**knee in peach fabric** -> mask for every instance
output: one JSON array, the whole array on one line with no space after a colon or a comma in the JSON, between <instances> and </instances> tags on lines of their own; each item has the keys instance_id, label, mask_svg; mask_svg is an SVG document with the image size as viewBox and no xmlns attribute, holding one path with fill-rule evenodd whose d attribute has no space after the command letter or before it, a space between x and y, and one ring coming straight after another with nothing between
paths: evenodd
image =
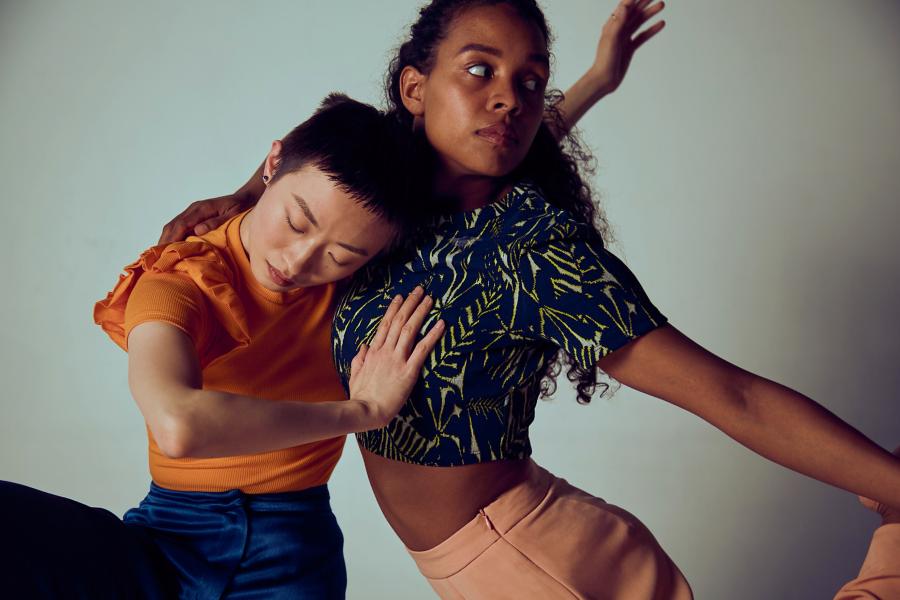
<instances>
[{"instance_id":1,"label":"knee in peach fabric","mask_svg":"<svg viewBox=\"0 0 900 600\"><path fill-rule=\"evenodd\" d=\"M834 600L883 600L900 599L900 524L889 524L880 526L874 533L867 555L857 578L845 584L835 596Z\"/></svg>"},{"instance_id":2,"label":"knee in peach fabric","mask_svg":"<svg viewBox=\"0 0 900 600\"><path fill-rule=\"evenodd\" d=\"M633 515L586 493L551 475L535 465L529 480L504 494L484 509L480 515L436 548L411 554L437 593L446 600L505 599L523 600L556 598L654 600L687 600L693 597L686 580L646 527Z\"/></svg>"}]
</instances>

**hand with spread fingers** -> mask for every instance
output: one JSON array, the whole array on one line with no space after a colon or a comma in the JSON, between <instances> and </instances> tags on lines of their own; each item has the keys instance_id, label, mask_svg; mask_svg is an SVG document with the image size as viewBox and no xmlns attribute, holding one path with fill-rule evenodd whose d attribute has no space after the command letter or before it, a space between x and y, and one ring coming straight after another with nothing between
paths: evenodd
<instances>
[{"instance_id":1,"label":"hand with spread fingers","mask_svg":"<svg viewBox=\"0 0 900 600\"><path fill-rule=\"evenodd\" d=\"M562 100L555 106L558 117L551 111L548 123L556 139L562 139L598 101L618 88L624 79L635 51L665 27L665 21L659 21L644 29L647 22L661 12L665 5L661 0L621 0L603 26L594 61L590 67L564 94Z\"/></svg>"},{"instance_id":2,"label":"hand with spread fingers","mask_svg":"<svg viewBox=\"0 0 900 600\"><path fill-rule=\"evenodd\" d=\"M665 7L664 2L656 0L621 0L603 27L597 50L595 61L590 70L604 94L610 93L619 87L627 72L634 54L640 47L663 29L666 21L658 21L646 29L642 29L647 22L658 15Z\"/></svg>"},{"instance_id":3,"label":"hand with spread fingers","mask_svg":"<svg viewBox=\"0 0 900 600\"><path fill-rule=\"evenodd\" d=\"M433 300L419 286L404 300L398 295L390 304L369 346L363 344L351 363L351 374L349 382L350 400L360 402L367 406L372 422L371 429L386 426L404 405L416 382L426 359L444 332L444 322L439 319L423 338L416 343L417 337L427 315L433 305Z\"/></svg>"}]
</instances>

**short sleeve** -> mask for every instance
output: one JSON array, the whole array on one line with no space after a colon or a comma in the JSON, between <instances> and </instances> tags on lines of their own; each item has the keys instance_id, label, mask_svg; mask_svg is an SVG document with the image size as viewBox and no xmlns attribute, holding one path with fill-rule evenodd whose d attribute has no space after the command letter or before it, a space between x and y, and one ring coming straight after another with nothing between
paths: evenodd
<instances>
[{"instance_id":1,"label":"short sleeve","mask_svg":"<svg viewBox=\"0 0 900 600\"><path fill-rule=\"evenodd\" d=\"M567 231L531 245L523 252L518 271L520 289L517 300L515 327L525 338L546 341L566 350L582 368L590 368L601 358L666 322L665 318L650 301L633 273L614 255L605 249L599 236L581 226L573 226Z\"/></svg>"},{"instance_id":2,"label":"short sleeve","mask_svg":"<svg viewBox=\"0 0 900 600\"><path fill-rule=\"evenodd\" d=\"M202 363L216 359L233 350L247 346L250 340L249 327L242 301L236 290L232 269L217 248L204 240L188 241L155 246L142 253L138 260L126 266L112 290L101 300L95 303L93 313L94 320L119 347L127 351L127 335L135 325L150 320L166 321L186 332L193 340Z\"/></svg>"},{"instance_id":3,"label":"short sleeve","mask_svg":"<svg viewBox=\"0 0 900 600\"><path fill-rule=\"evenodd\" d=\"M209 342L209 310L203 293L191 279L178 273L146 273L135 282L127 301L124 317L124 335L126 340L132 329L142 323L152 321L161 321L172 325L183 331L192 339L199 355Z\"/></svg>"}]
</instances>

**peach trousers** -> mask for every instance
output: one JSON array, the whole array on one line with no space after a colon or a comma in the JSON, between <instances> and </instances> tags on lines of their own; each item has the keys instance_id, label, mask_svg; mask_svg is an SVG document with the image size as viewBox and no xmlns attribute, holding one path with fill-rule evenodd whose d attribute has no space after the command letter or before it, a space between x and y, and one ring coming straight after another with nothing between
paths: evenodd
<instances>
[{"instance_id":1,"label":"peach trousers","mask_svg":"<svg viewBox=\"0 0 900 600\"><path fill-rule=\"evenodd\" d=\"M438 595L445 600L543 600L560 599L679 600L692 598L692 592L686 580L646 527L630 513L572 486L531 462L529 479L504 493L448 539L428 551L408 551ZM900 524L887 524L877 529L858 577L843 586L833 600L900 600Z\"/></svg>"},{"instance_id":2,"label":"peach trousers","mask_svg":"<svg viewBox=\"0 0 900 600\"><path fill-rule=\"evenodd\" d=\"M419 568L443 600L527 600L576 599L687 600L693 597L687 581L650 532L636 517L557 478L532 462L529 479L509 490L480 511L479 515L436 547L425 551L409 551Z\"/></svg>"},{"instance_id":3,"label":"peach trousers","mask_svg":"<svg viewBox=\"0 0 900 600\"><path fill-rule=\"evenodd\" d=\"M900 600L900 524L893 523L881 526L874 532L867 555L857 578L845 584L837 594L834 600Z\"/></svg>"}]
</instances>

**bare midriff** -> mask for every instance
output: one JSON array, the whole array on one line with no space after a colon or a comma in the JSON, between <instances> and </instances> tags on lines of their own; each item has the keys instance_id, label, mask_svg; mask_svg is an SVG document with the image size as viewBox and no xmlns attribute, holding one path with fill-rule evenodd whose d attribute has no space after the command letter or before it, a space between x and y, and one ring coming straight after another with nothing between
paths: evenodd
<instances>
[{"instance_id":1,"label":"bare midriff","mask_svg":"<svg viewBox=\"0 0 900 600\"><path fill-rule=\"evenodd\" d=\"M377 501L388 522L407 548L416 551L428 550L440 544L476 516L478 512L507 490L526 479L530 459L506 460L452 467L431 467L390 460L360 448L369 479Z\"/></svg>"}]
</instances>

